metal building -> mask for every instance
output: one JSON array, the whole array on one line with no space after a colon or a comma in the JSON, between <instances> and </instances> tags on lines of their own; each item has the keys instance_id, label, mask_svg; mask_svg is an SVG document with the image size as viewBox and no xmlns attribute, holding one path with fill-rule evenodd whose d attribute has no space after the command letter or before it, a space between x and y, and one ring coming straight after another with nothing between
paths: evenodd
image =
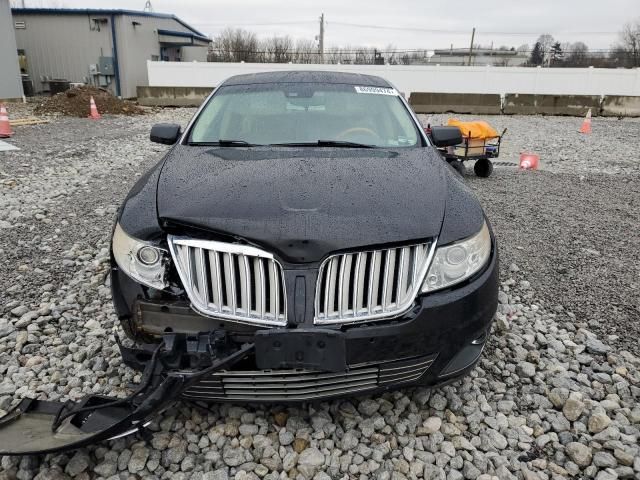
<instances>
[{"instance_id":1,"label":"metal building","mask_svg":"<svg viewBox=\"0 0 640 480\"><path fill-rule=\"evenodd\" d=\"M9 5L9 0L0 0L0 100L12 100L21 99L23 94L18 64L18 59L16 47L16 42L11 22L11 13Z\"/></svg>"},{"instance_id":2,"label":"metal building","mask_svg":"<svg viewBox=\"0 0 640 480\"><path fill-rule=\"evenodd\" d=\"M469 48L451 48L435 50L434 55L429 58L429 63L450 66L470 65L477 66L483 66L487 65L498 66L522 66L528 61L529 55L525 52L521 52L516 50L500 49L474 48L471 54L471 61L469 62Z\"/></svg>"},{"instance_id":3,"label":"metal building","mask_svg":"<svg viewBox=\"0 0 640 480\"><path fill-rule=\"evenodd\" d=\"M129 10L24 8L16 8L12 10L13 24L21 68L32 79L36 93L47 92L56 80L64 80L74 83L86 83L107 88L117 95L126 98L136 97L136 86L148 85L146 60L188 61L206 61L209 38L173 15Z\"/></svg>"}]
</instances>

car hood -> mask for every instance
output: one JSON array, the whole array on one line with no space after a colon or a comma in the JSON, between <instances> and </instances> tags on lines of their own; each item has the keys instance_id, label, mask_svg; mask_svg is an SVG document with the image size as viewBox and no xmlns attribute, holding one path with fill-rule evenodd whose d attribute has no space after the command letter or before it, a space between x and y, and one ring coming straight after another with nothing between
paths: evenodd
<instances>
[{"instance_id":1,"label":"car hood","mask_svg":"<svg viewBox=\"0 0 640 480\"><path fill-rule=\"evenodd\" d=\"M447 166L433 149L427 148L407 149L287 148L201 147L178 145L168 154L158 181L157 198L158 217L163 225L186 225L211 232L241 237L273 252L287 262L297 263L317 262L331 252L368 246L424 239L438 235L443 221L447 190Z\"/></svg>"}]
</instances>

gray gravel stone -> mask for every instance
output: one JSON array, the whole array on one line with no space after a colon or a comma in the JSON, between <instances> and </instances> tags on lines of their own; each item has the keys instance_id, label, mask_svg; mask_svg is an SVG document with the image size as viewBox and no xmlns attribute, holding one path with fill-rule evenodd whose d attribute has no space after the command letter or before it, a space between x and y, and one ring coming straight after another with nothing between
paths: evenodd
<instances>
[{"instance_id":1,"label":"gray gravel stone","mask_svg":"<svg viewBox=\"0 0 640 480\"><path fill-rule=\"evenodd\" d=\"M607 470L601 470L597 473L596 478L596 480L617 480L618 476L616 472L614 470L610 469L605 469Z\"/></svg>"},{"instance_id":2,"label":"gray gravel stone","mask_svg":"<svg viewBox=\"0 0 640 480\"><path fill-rule=\"evenodd\" d=\"M222 457L226 465L233 467L237 466L241 464L245 461L245 457L243 449L240 447L229 447L224 448L223 452Z\"/></svg>"},{"instance_id":3,"label":"gray gravel stone","mask_svg":"<svg viewBox=\"0 0 640 480\"><path fill-rule=\"evenodd\" d=\"M603 451L599 451L594 454L593 459L593 464L600 468L604 468L613 467L617 466L617 462L613 455L607 452Z\"/></svg>"},{"instance_id":4,"label":"gray gravel stone","mask_svg":"<svg viewBox=\"0 0 640 480\"><path fill-rule=\"evenodd\" d=\"M364 416L369 417L378 411L380 405L375 400L371 399L364 399L359 403L358 407L358 411Z\"/></svg>"},{"instance_id":5,"label":"gray gravel stone","mask_svg":"<svg viewBox=\"0 0 640 480\"><path fill-rule=\"evenodd\" d=\"M584 410L585 406L583 402L578 398L571 397L568 398L563 407L563 413L567 420L572 421L576 421L582 414Z\"/></svg>"},{"instance_id":6,"label":"gray gravel stone","mask_svg":"<svg viewBox=\"0 0 640 480\"><path fill-rule=\"evenodd\" d=\"M529 378L534 377L536 372L535 367L536 366L529 362L521 362L517 364L516 370L517 374L522 377Z\"/></svg>"},{"instance_id":7,"label":"gray gravel stone","mask_svg":"<svg viewBox=\"0 0 640 480\"><path fill-rule=\"evenodd\" d=\"M71 458L67 464L65 468L65 473L73 477L77 476L86 470L89 466L90 459L85 452L81 451L77 451Z\"/></svg>"},{"instance_id":8,"label":"gray gravel stone","mask_svg":"<svg viewBox=\"0 0 640 480\"><path fill-rule=\"evenodd\" d=\"M324 455L316 448L312 447L308 448L299 454L298 461L298 465L308 465L318 467L323 465L325 461Z\"/></svg>"},{"instance_id":9,"label":"gray gravel stone","mask_svg":"<svg viewBox=\"0 0 640 480\"><path fill-rule=\"evenodd\" d=\"M592 353L599 354L606 354L611 349L601 341L594 337L588 337L585 343L588 351Z\"/></svg>"},{"instance_id":10,"label":"gray gravel stone","mask_svg":"<svg viewBox=\"0 0 640 480\"><path fill-rule=\"evenodd\" d=\"M27 313L29 310L26 306L22 305L16 307L11 310L11 314L16 317L20 317Z\"/></svg>"},{"instance_id":11,"label":"gray gravel stone","mask_svg":"<svg viewBox=\"0 0 640 480\"><path fill-rule=\"evenodd\" d=\"M128 463L128 468L129 472L133 473L137 473L144 469L149 456L149 452L147 448L141 447L133 450L133 451Z\"/></svg>"},{"instance_id":12,"label":"gray gravel stone","mask_svg":"<svg viewBox=\"0 0 640 480\"><path fill-rule=\"evenodd\" d=\"M442 424L442 420L438 417L430 417L424 421L423 424L424 433L427 435L432 434L440 430Z\"/></svg>"},{"instance_id":13,"label":"gray gravel stone","mask_svg":"<svg viewBox=\"0 0 640 480\"><path fill-rule=\"evenodd\" d=\"M576 465L583 467L590 465L592 460L592 449L587 446L577 442L570 442L566 447L567 454Z\"/></svg>"},{"instance_id":14,"label":"gray gravel stone","mask_svg":"<svg viewBox=\"0 0 640 480\"><path fill-rule=\"evenodd\" d=\"M599 413L595 413L590 416L588 423L588 428L591 433L600 433L611 424L611 419L603 412Z\"/></svg>"},{"instance_id":15,"label":"gray gravel stone","mask_svg":"<svg viewBox=\"0 0 640 480\"><path fill-rule=\"evenodd\" d=\"M229 480L229 476L227 470L225 469L218 469L213 471L207 472L203 474L203 480Z\"/></svg>"}]
</instances>

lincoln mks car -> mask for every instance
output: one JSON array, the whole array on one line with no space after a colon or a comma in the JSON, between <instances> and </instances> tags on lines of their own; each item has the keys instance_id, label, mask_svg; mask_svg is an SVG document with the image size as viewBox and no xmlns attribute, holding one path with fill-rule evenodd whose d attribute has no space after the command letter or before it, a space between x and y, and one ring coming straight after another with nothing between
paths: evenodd
<instances>
[{"instance_id":1,"label":"lincoln mks car","mask_svg":"<svg viewBox=\"0 0 640 480\"><path fill-rule=\"evenodd\" d=\"M115 336L126 364L143 372L142 381L129 398L117 400L93 396L73 405L25 400L0 425L14 439L0 443L0 453L40 452L73 447L135 430L172 400L286 403L377 393L400 387L434 386L449 382L469 372L481 356L498 302L498 252L491 226L475 196L436 149L462 142L459 129L435 126L428 137L402 94L382 78L360 74L298 71L242 75L229 78L215 89L185 128L171 124L155 125L150 140L171 145L165 156L137 181L120 208L113 230L111 249L111 281L115 310L128 340ZM42 432L42 438L34 447L34 432ZM31 428L29 435L22 433L20 425Z\"/></svg>"}]
</instances>

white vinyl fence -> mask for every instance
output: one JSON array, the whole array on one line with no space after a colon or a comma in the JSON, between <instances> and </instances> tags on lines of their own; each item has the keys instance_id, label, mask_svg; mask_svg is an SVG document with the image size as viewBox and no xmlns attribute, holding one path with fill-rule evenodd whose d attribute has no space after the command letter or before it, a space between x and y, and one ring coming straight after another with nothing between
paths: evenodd
<instances>
[{"instance_id":1,"label":"white vinyl fence","mask_svg":"<svg viewBox=\"0 0 640 480\"><path fill-rule=\"evenodd\" d=\"M165 62L147 61L149 86L168 87L214 87L232 75L270 71L305 70L324 70L360 73L381 76L389 81L408 96L412 92L463 93L484 93L503 94L508 93L562 95L617 95L640 96L640 69L553 68L498 67L490 66L482 67L402 65L362 65L298 64Z\"/></svg>"}]
</instances>

